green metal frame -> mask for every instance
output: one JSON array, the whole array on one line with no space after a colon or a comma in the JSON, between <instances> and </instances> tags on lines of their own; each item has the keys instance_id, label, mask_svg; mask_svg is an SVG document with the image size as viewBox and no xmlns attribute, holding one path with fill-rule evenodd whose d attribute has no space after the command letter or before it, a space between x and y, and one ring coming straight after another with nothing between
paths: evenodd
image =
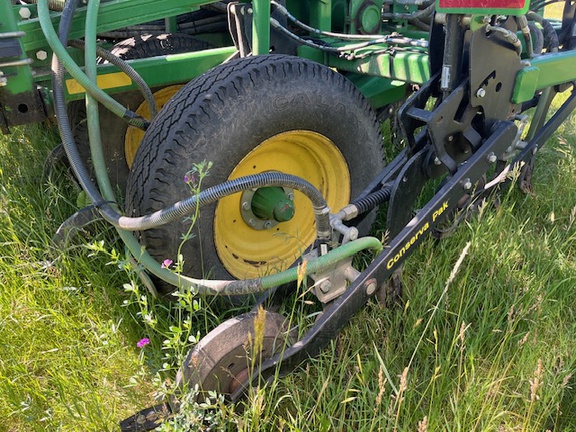
<instances>
[{"instance_id":1,"label":"green metal frame","mask_svg":"<svg viewBox=\"0 0 576 432\"><path fill-rule=\"evenodd\" d=\"M528 101L533 98L536 91L576 80L576 51L567 51L569 52L550 53L533 59L528 66L518 72L512 98L512 103L519 103Z\"/></svg>"},{"instance_id":2,"label":"green metal frame","mask_svg":"<svg viewBox=\"0 0 576 432\"><path fill-rule=\"evenodd\" d=\"M133 60L129 63L142 77L150 87L155 87L187 82L200 75L206 71L220 64L236 53L235 47L224 47L204 51L170 55L137 60ZM103 65L98 68L98 79L110 77L109 84L101 87L111 94L129 91L137 89L136 85L130 80L128 76L121 72L114 65ZM71 77L66 80L66 92L67 100L84 99L84 91L71 92L69 87L78 86L75 79Z\"/></svg>"}]
</instances>

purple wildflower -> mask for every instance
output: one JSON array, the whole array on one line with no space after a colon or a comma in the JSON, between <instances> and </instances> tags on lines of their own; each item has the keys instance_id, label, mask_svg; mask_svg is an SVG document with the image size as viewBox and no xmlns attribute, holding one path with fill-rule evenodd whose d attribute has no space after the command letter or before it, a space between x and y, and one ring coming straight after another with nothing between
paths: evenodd
<instances>
[{"instance_id":1,"label":"purple wildflower","mask_svg":"<svg viewBox=\"0 0 576 432\"><path fill-rule=\"evenodd\" d=\"M149 344L150 343L150 339L148 338L144 338L139 341L138 340L137 344L136 344L138 348L142 348Z\"/></svg>"},{"instance_id":2,"label":"purple wildflower","mask_svg":"<svg viewBox=\"0 0 576 432\"><path fill-rule=\"evenodd\" d=\"M169 268L173 263L173 261L169 259L168 259L164 260L164 261L161 266L163 268Z\"/></svg>"},{"instance_id":3,"label":"purple wildflower","mask_svg":"<svg viewBox=\"0 0 576 432\"><path fill-rule=\"evenodd\" d=\"M196 182L196 177L192 171L190 171L185 174L183 179L186 184L195 184Z\"/></svg>"}]
</instances>

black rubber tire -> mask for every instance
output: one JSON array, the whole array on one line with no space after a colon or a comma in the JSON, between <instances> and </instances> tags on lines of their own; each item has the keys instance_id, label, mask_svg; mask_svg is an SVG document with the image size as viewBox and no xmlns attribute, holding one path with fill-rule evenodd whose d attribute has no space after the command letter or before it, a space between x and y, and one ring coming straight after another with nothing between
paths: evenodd
<instances>
[{"instance_id":1,"label":"black rubber tire","mask_svg":"<svg viewBox=\"0 0 576 432\"><path fill-rule=\"evenodd\" d=\"M139 59L162 55L196 51L212 48L212 45L191 36L183 34L165 34L161 35L144 35L127 39L115 45L110 52L124 60ZM125 121L100 105L99 110L103 150L109 175L113 186L117 186L122 193L125 191L129 169L125 158L124 141L128 126ZM84 100L70 102L67 108L76 141L80 152L87 164L91 167L91 163L88 134L86 119L86 110ZM131 91L113 96L116 100L129 109L134 111L145 101L140 91ZM163 87L155 87L152 91L158 91ZM99 63L104 63L103 59L99 59Z\"/></svg>"},{"instance_id":2,"label":"black rubber tire","mask_svg":"<svg viewBox=\"0 0 576 432\"><path fill-rule=\"evenodd\" d=\"M270 55L238 59L215 68L189 83L172 98L151 124L138 151L128 182L126 200L128 216L140 216L164 208L191 195L182 177L196 163L205 160L214 163L202 185L203 189L225 182L234 168L248 153L265 140L280 133L293 130L307 130L319 133L332 140L344 157L349 167L351 182L351 199L356 196L382 167L382 138L379 124L367 101L350 81L328 68L308 60L284 55ZM182 251L185 260L184 273L196 278L205 277L224 279L232 278L220 261L214 243L214 204L202 208L194 229L196 235L184 244ZM140 240L152 256L160 262L168 258L174 259L189 222L179 221L140 233ZM367 233L374 218L368 216L362 223L361 231ZM166 294L173 288L160 284L158 288Z\"/></svg>"}]
</instances>

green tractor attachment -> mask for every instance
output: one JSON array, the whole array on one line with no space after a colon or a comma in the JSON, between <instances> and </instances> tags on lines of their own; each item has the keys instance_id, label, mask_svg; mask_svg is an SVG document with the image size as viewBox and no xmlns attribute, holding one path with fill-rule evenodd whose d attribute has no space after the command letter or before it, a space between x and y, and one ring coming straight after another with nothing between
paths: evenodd
<instances>
[{"instance_id":1,"label":"green tractor attachment","mask_svg":"<svg viewBox=\"0 0 576 432\"><path fill-rule=\"evenodd\" d=\"M246 362L233 361L244 354L243 344L253 333L257 312L247 312L218 326L191 350L176 379L181 389L199 387L198 400L216 390L235 402L253 382L286 373L320 352L371 297L381 296L403 262L428 235L445 236L444 222L477 205L510 182L510 172L519 171L519 185L528 191L535 155L576 107L576 5L566 0L561 21L543 18L544 1L531 4L525 0L269 0L239 1L179 0L0 0L0 127L5 134L19 124L57 122L68 163L89 201L90 221L101 219L113 225L136 262L152 295L170 299L175 289L226 297L234 303L275 304L293 294L296 283L307 277L313 282L312 291L325 310L312 327L300 338L285 331L284 317L276 311L267 312L263 354L253 375L246 372ZM178 397L122 422L123 430L151 430L180 408ZM63 241L87 220L85 210L64 222L56 237ZM387 237L385 243L368 234L378 211L385 216ZM392 124L394 144L383 156L382 122ZM374 250L367 269L356 269L352 258L361 251ZM182 254L182 271L177 273L161 265L165 259L176 260ZM553 114L549 108L557 95L565 101ZM192 214L201 233L188 236ZM190 192L201 181L200 191Z\"/></svg>"}]
</instances>

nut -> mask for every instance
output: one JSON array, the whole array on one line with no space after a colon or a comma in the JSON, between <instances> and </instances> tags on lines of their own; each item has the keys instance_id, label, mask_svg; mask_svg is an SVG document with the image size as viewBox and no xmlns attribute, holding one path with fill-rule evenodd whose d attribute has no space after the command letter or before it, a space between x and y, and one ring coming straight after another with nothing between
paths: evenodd
<instances>
[{"instance_id":1,"label":"nut","mask_svg":"<svg viewBox=\"0 0 576 432\"><path fill-rule=\"evenodd\" d=\"M332 286L330 281L328 280L324 280L326 281L321 282L319 286L320 290L324 293L328 293L330 291L331 287Z\"/></svg>"},{"instance_id":2,"label":"nut","mask_svg":"<svg viewBox=\"0 0 576 432\"><path fill-rule=\"evenodd\" d=\"M483 88L479 88L476 93L476 95L478 98L482 98L485 97L486 93L486 90Z\"/></svg>"},{"instance_id":3,"label":"nut","mask_svg":"<svg viewBox=\"0 0 576 432\"><path fill-rule=\"evenodd\" d=\"M377 283L375 279L371 279L365 283L366 293L369 296L373 295L376 292L377 288Z\"/></svg>"},{"instance_id":4,"label":"nut","mask_svg":"<svg viewBox=\"0 0 576 432\"><path fill-rule=\"evenodd\" d=\"M31 16L31 11L27 8L24 7L19 9L19 14L22 19L29 19Z\"/></svg>"},{"instance_id":5,"label":"nut","mask_svg":"<svg viewBox=\"0 0 576 432\"><path fill-rule=\"evenodd\" d=\"M42 50L36 52L36 58L41 61L43 61L47 59L48 57L48 55L46 51Z\"/></svg>"}]
</instances>

